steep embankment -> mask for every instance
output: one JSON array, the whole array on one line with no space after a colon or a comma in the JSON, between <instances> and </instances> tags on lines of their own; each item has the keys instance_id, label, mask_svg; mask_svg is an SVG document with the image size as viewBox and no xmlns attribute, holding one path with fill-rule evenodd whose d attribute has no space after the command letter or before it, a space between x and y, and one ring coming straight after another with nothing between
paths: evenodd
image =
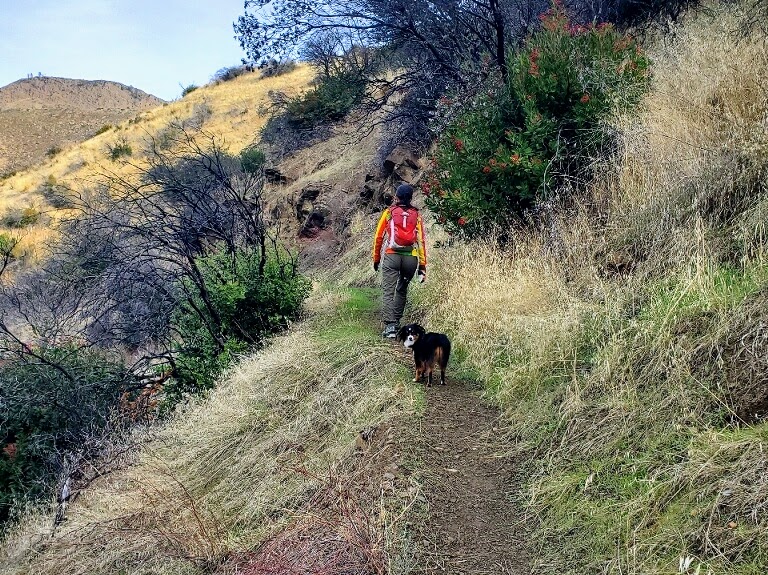
<instances>
[{"instance_id":1,"label":"steep embankment","mask_svg":"<svg viewBox=\"0 0 768 575\"><path fill-rule=\"evenodd\" d=\"M619 118L621 155L604 167L600 181L564 206L548 210L541 230L515 232L511 250L491 245L460 246L434 254L430 285L417 293L429 326L439 326L455 338L460 368L482 381L505 415L501 430L509 439L509 451L531 454L533 468L526 486L528 508L538 516L536 573L755 574L768 572L768 454L767 272L765 218L768 208L768 93L762 79L768 76L768 53L763 33L744 31L751 13L731 4L689 16L684 25L651 47L653 81L639 117Z\"/></svg>"},{"instance_id":2,"label":"steep embankment","mask_svg":"<svg viewBox=\"0 0 768 575\"><path fill-rule=\"evenodd\" d=\"M17 81L0 88L0 174L16 171L32 166L58 150L86 140L107 126L118 124L143 112L163 104L163 100L132 87L109 81L91 81L50 77L36 77Z\"/></svg>"}]
</instances>

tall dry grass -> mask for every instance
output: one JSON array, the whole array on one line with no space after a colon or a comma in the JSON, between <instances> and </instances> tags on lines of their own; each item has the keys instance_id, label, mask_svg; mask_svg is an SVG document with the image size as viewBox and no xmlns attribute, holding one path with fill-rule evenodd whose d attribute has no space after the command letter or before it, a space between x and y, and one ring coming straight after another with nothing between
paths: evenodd
<instances>
[{"instance_id":1,"label":"tall dry grass","mask_svg":"<svg viewBox=\"0 0 768 575\"><path fill-rule=\"evenodd\" d=\"M253 551L258 544L307 514L305 508L330 474L342 477L354 455L357 433L415 409L415 389L402 385L407 379L403 366L390 360L391 346L367 325L371 304L365 291L318 289L309 301L307 311L315 318L274 341L267 349L241 361L209 396L184 408L135 453L135 464L99 479L70 506L66 521L52 534L50 516L44 514L31 517L4 539L0 548L0 571L8 574L111 573L151 574L208 573L230 557ZM393 531L393 525L377 509L377 529Z\"/></svg>"},{"instance_id":2,"label":"tall dry grass","mask_svg":"<svg viewBox=\"0 0 768 575\"><path fill-rule=\"evenodd\" d=\"M486 383L486 394L506 412L510 449L526 451L537 464L524 495L543 522L538 537L542 552L536 573L698 573L756 574L768 571L766 496L768 492L768 391L762 383L768 378L765 296L768 280L764 266L768 147L768 42L756 32L744 35L741 6L712 6L689 16L672 37L659 37L649 51L653 60L653 84L639 116L618 119L623 153L603 170L604 177L566 206L549 214L539 230L512 233L512 248L477 244L433 251L428 288L415 292L429 329L448 332L456 343L458 367Z\"/></svg>"}]
</instances>

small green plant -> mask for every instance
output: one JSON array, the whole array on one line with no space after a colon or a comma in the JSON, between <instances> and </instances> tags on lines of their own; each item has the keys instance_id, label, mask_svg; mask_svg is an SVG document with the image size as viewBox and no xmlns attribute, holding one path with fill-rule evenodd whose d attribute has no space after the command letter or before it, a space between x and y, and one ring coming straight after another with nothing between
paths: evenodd
<instances>
[{"instance_id":1,"label":"small green plant","mask_svg":"<svg viewBox=\"0 0 768 575\"><path fill-rule=\"evenodd\" d=\"M110 160L115 161L123 157L130 156L132 155L132 149L130 145L124 137L122 137L113 145L108 145L108 156Z\"/></svg>"},{"instance_id":2,"label":"small green plant","mask_svg":"<svg viewBox=\"0 0 768 575\"><path fill-rule=\"evenodd\" d=\"M182 87L181 97L183 98L184 97L193 92L199 88L200 87L194 84L190 84L185 87Z\"/></svg>"},{"instance_id":3,"label":"small green plant","mask_svg":"<svg viewBox=\"0 0 768 575\"><path fill-rule=\"evenodd\" d=\"M485 86L471 104L450 122L439 141L430 172L422 187L428 205L449 231L469 237L485 234L491 225L504 225L522 216L550 191L573 179L586 180L595 159L603 155L612 133L604 127L604 118L613 111L630 109L636 104L647 85L649 62L631 37L618 33L610 24L583 26L570 24L562 6L555 4L542 18L542 30L530 37L522 49L508 57L509 74L506 83L494 81ZM445 98L440 105L452 105Z\"/></svg>"},{"instance_id":4,"label":"small green plant","mask_svg":"<svg viewBox=\"0 0 768 575\"><path fill-rule=\"evenodd\" d=\"M244 172L254 174L260 173L264 167L266 159L264 152L254 147L249 147L241 150L240 157L241 165Z\"/></svg>"},{"instance_id":5,"label":"small green plant","mask_svg":"<svg viewBox=\"0 0 768 575\"><path fill-rule=\"evenodd\" d=\"M54 145L49 148L45 153L46 157L50 158L54 157L62 152L62 148L58 146Z\"/></svg>"}]
</instances>

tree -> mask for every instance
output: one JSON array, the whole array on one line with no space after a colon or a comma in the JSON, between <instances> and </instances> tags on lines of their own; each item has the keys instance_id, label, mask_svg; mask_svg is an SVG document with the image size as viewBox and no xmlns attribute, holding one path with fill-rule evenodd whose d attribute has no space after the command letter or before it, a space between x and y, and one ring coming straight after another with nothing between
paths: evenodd
<instances>
[{"instance_id":1,"label":"tree","mask_svg":"<svg viewBox=\"0 0 768 575\"><path fill-rule=\"evenodd\" d=\"M112 426L117 412L133 420L137 408L157 411L159 397L172 404L186 394L209 388L233 353L262 345L266 337L284 328L297 313L308 286L299 275L295 257L280 246L275 230L266 223L262 203L263 169L252 150L242 158L226 155L219 137L179 121L163 131L163 138L150 140L146 163L134 165L135 177L128 178L109 172L102 173L100 184L72 199L72 217L59 228L59 239L38 268L19 272L0 283L0 479L0 521L6 518L14 499L44 495L72 449L94 454L104 442L96 440ZM0 244L0 261L10 262L14 239Z\"/></svg>"}]
</instances>

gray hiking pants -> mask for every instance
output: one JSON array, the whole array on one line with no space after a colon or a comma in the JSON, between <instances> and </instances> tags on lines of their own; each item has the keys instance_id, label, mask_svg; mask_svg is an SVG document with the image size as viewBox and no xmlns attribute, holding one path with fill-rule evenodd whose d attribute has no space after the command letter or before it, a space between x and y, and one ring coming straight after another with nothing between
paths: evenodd
<instances>
[{"instance_id":1,"label":"gray hiking pants","mask_svg":"<svg viewBox=\"0 0 768 575\"><path fill-rule=\"evenodd\" d=\"M386 324L399 324L404 312L408 287L418 268L418 257L409 255L391 254L385 254L382 261L382 286L383 290L382 305L382 321Z\"/></svg>"}]
</instances>

